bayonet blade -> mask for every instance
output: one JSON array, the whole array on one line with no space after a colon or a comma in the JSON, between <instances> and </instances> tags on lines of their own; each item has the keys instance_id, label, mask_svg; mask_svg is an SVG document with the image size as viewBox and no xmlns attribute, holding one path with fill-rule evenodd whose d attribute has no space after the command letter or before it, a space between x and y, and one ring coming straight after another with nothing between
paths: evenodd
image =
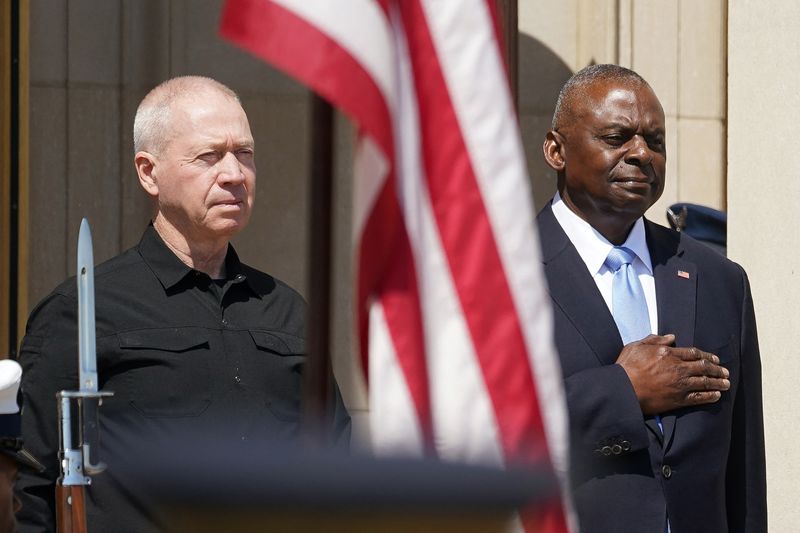
<instances>
[{"instance_id":1,"label":"bayonet blade","mask_svg":"<svg viewBox=\"0 0 800 533\"><path fill-rule=\"evenodd\" d=\"M81 223L79 232L77 258L78 319L79 345L79 390L85 392L98 392L96 354L95 307L94 276L94 265L91 233L88 221L84 218Z\"/></svg>"},{"instance_id":2,"label":"bayonet blade","mask_svg":"<svg viewBox=\"0 0 800 533\"><path fill-rule=\"evenodd\" d=\"M91 233L88 221L84 217L80 226L78 242L77 266L79 352L79 386L78 397L83 459L82 466L84 474L100 473L106 466L98 460L99 438L99 425L98 410L101 399L98 393L98 378L97 371L94 275L94 263Z\"/></svg>"}]
</instances>

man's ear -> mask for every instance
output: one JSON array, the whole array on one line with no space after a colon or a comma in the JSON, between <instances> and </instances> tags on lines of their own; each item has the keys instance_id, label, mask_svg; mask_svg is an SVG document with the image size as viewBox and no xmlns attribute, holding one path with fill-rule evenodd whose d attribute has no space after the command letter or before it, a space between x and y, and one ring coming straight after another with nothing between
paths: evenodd
<instances>
[{"instance_id":1,"label":"man's ear","mask_svg":"<svg viewBox=\"0 0 800 533\"><path fill-rule=\"evenodd\" d=\"M549 130L546 135L543 145L543 152L545 160L549 166L559 173L565 169L564 149L564 137L554 130Z\"/></svg>"},{"instance_id":2,"label":"man's ear","mask_svg":"<svg viewBox=\"0 0 800 533\"><path fill-rule=\"evenodd\" d=\"M148 194L153 197L158 197L158 185L156 177L156 159L154 155L145 151L140 151L135 154L135 165L139 181L141 185Z\"/></svg>"}]
</instances>

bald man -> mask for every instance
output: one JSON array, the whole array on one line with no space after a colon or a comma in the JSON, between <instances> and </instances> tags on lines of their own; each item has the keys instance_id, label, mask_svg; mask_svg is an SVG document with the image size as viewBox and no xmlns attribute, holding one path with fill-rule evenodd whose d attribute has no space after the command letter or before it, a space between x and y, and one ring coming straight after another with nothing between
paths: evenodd
<instances>
[{"instance_id":1,"label":"bald man","mask_svg":"<svg viewBox=\"0 0 800 533\"><path fill-rule=\"evenodd\" d=\"M226 431L236 440L288 438L296 434L301 413L301 373L305 351L304 323L305 307L302 297L282 282L240 262L229 240L247 225L253 208L256 187L255 144L246 115L235 92L210 78L179 76L154 88L141 102L134 121L134 161L141 188L152 200L155 215L137 246L95 268L98 370L101 388L115 392L101 408L101 458L130 446L131 438L175 434ZM31 451L41 458L47 470L41 475L23 475L20 482L23 510L20 516L21 531L53 531L55 482L59 474L55 392L77 387L77 307L74 277L55 289L32 311L19 357L25 370L22 387L24 400L23 433ZM115 474L114 464L110 459L108 471L95 477L87 493L88 522L90 531L139 532L161 528L140 495L132 493ZM337 393L334 428L335 439L348 440L350 420Z\"/></svg>"},{"instance_id":2,"label":"bald man","mask_svg":"<svg viewBox=\"0 0 800 533\"><path fill-rule=\"evenodd\" d=\"M688 533L766 532L766 496L760 358L752 300L744 269L694 239L647 221L643 215L663 193L667 153L664 111L651 87L637 73L615 65L593 65L577 73L561 90L552 124L543 145L545 160L558 174L558 193L538 216L545 270L553 303L556 341L562 364L571 425L572 488L582 532Z\"/></svg>"}]
</instances>

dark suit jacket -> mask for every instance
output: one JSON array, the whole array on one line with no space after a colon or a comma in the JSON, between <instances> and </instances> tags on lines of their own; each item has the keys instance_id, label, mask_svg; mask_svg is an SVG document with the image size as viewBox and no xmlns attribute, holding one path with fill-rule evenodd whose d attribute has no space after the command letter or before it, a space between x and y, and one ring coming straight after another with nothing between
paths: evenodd
<instances>
[{"instance_id":1,"label":"dark suit jacket","mask_svg":"<svg viewBox=\"0 0 800 533\"><path fill-rule=\"evenodd\" d=\"M625 370L614 364L623 346L613 318L583 261L547 205L538 216L544 266L553 303L556 343L562 364L571 428L572 489L582 532L664 532L667 512L672 533L701 532L766 531L766 494L760 363L755 320L748 280L742 268L692 238L644 220L653 267L657 299L659 334L675 333L677 346L694 347L716 354L730 373L731 387L717 403L662 413L663 435L652 417L645 420Z\"/></svg>"}]
</instances>

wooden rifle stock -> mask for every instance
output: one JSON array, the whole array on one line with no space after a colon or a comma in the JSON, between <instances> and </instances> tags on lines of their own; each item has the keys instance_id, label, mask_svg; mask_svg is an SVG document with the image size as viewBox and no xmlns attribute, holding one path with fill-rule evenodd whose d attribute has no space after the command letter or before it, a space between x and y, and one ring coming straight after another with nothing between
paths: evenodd
<instances>
[{"instance_id":1,"label":"wooden rifle stock","mask_svg":"<svg viewBox=\"0 0 800 533\"><path fill-rule=\"evenodd\" d=\"M61 391L57 394L60 425L59 437L60 443L59 458L61 465L61 475L56 482L56 517L58 533L87 533L87 524L85 498L85 487L91 483L89 476L100 472L106 468L103 463L93 464L90 459L91 451L98 449L96 426L97 408L102 397L113 393L102 392ZM73 440L73 425L72 408L73 400L78 408L78 438ZM90 425L86 418L87 414L93 418ZM91 431L85 431L85 426L90 426Z\"/></svg>"},{"instance_id":2,"label":"wooden rifle stock","mask_svg":"<svg viewBox=\"0 0 800 533\"><path fill-rule=\"evenodd\" d=\"M84 485L59 485L56 486L56 511L57 533L87 533L87 525L85 508Z\"/></svg>"}]
</instances>

